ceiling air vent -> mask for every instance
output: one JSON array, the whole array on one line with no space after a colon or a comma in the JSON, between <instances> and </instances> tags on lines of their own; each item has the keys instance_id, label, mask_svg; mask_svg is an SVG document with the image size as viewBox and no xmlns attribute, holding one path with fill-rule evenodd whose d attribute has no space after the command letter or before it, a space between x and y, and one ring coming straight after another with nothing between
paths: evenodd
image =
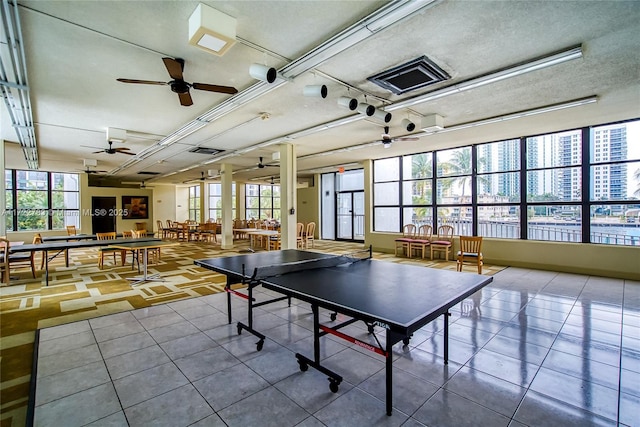
<instances>
[{"instance_id":1,"label":"ceiling air vent","mask_svg":"<svg viewBox=\"0 0 640 427\"><path fill-rule=\"evenodd\" d=\"M153 175L153 176L161 174L159 173L161 172L145 171L141 171L136 174L143 175Z\"/></svg>"},{"instance_id":2,"label":"ceiling air vent","mask_svg":"<svg viewBox=\"0 0 640 427\"><path fill-rule=\"evenodd\" d=\"M195 147L191 149L190 148L189 152L193 153L209 155L214 155L223 152L224 150L217 149L213 148L201 147Z\"/></svg>"},{"instance_id":3,"label":"ceiling air vent","mask_svg":"<svg viewBox=\"0 0 640 427\"><path fill-rule=\"evenodd\" d=\"M423 56L409 62L372 76L368 78L368 80L398 95L446 80L450 78L448 74L425 56Z\"/></svg>"}]
</instances>

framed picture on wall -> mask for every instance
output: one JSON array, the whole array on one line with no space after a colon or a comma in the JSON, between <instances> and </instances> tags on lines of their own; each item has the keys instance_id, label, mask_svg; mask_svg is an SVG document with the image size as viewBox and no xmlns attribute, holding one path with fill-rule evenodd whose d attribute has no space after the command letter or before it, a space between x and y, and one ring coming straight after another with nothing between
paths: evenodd
<instances>
[{"instance_id":1,"label":"framed picture on wall","mask_svg":"<svg viewBox=\"0 0 640 427\"><path fill-rule=\"evenodd\" d=\"M146 219L149 217L148 210L148 196L122 196L123 219Z\"/></svg>"}]
</instances>

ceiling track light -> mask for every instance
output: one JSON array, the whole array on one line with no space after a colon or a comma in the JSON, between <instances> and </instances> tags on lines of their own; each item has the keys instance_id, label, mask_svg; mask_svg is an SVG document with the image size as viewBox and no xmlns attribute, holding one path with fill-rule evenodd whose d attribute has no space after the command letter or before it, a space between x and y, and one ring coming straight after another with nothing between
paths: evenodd
<instances>
[{"instance_id":1,"label":"ceiling track light","mask_svg":"<svg viewBox=\"0 0 640 427\"><path fill-rule=\"evenodd\" d=\"M416 126L410 119L406 118L402 120L401 125L404 128L409 132L410 132L414 131Z\"/></svg>"},{"instance_id":2,"label":"ceiling track light","mask_svg":"<svg viewBox=\"0 0 640 427\"><path fill-rule=\"evenodd\" d=\"M253 78L264 81L269 83L273 83L276 79L277 75L277 72L275 68L266 66L261 64L252 64L249 69L249 73Z\"/></svg>"},{"instance_id":3,"label":"ceiling track light","mask_svg":"<svg viewBox=\"0 0 640 427\"><path fill-rule=\"evenodd\" d=\"M358 100L354 98L351 98L347 96L343 96L339 98L338 97L337 104L341 106L347 108L352 111L355 111L358 107Z\"/></svg>"},{"instance_id":4,"label":"ceiling track light","mask_svg":"<svg viewBox=\"0 0 640 427\"><path fill-rule=\"evenodd\" d=\"M373 114L372 117L385 123L389 123L391 121L392 115L392 114L383 110L379 109L375 109Z\"/></svg>"},{"instance_id":5,"label":"ceiling track light","mask_svg":"<svg viewBox=\"0 0 640 427\"><path fill-rule=\"evenodd\" d=\"M365 103L359 103L357 107L357 111L360 113L370 117L373 116L376 111L375 107L369 104Z\"/></svg>"},{"instance_id":6,"label":"ceiling track light","mask_svg":"<svg viewBox=\"0 0 640 427\"><path fill-rule=\"evenodd\" d=\"M315 97L326 98L328 94L328 90L326 85L308 85L304 87L303 91L303 95L307 97Z\"/></svg>"}]
</instances>

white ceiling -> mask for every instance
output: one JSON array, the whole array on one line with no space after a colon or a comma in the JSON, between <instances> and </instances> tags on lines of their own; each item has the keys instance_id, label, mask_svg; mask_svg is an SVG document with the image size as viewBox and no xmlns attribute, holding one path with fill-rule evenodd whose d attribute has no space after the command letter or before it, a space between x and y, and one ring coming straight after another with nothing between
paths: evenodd
<instances>
[{"instance_id":1,"label":"white ceiling","mask_svg":"<svg viewBox=\"0 0 640 427\"><path fill-rule=\"evenodd\" d=\"M404 19L345 50L289 81L277 79L274 89L246 103L239 103L248 92L267 88L248 73L251 63L262 63L279 70L390 3L379 1L232 1L204 3L236 18L238 42L222 57L214 56L188 44L188 19L199 3L194 1L19 1L18 6L41 170L53 171L83 170L83 159L97 159L97 169L106 171L124 181L142 181L141 172L160 172L153 182L180 183L220 167L219 163L200 165L212 157L187 151L195 146L210 147L238 153L223 160L236 170L235 179L242 180L279 174L279 168L255 169L260 155L268 162L288 135L355 115L358 120L287 141L296 146L299 176L329 165L329 170L363 160L514 137L534 133L640 117L640 2L632 1L436 1ZM445 128L596 95L598 103L460 130L430 134L415 130L419 141L398 141L386 150L380 143L363 149L320 155L325 152L378 140L384 127L337 105L338 96L352 96L382 108L428 93L564 50L581 44L584 57L406 108L394 110L390 133L395 137L409 134L399 124L406 117L419 123L419 116L437 113L444 118ZM450 80L398 96L369 82L366 78L425 54L451 76ZM113 146L130 148L131 153L145 153L159 141L205 113L231 106L236 107L192 134L122 170L115 170L134 156L93 152L107 147L106 132L109 127L128 130L127 142ZM170 81L162 57L185 58L184 80L235 87L240 91L234 96L191 89L194 105L184 108L168 86L137 85L118 82L117 78ZM6 141L6 168L27 168L6 105L2 103L0 137ZM330 93L326 99L303 97L303 87L309 84L327 84ZM187 172L161 176L188 167L194 167ZM260 149L255 146L268 142L274 143Z\"/></svg>"}]
</instances>

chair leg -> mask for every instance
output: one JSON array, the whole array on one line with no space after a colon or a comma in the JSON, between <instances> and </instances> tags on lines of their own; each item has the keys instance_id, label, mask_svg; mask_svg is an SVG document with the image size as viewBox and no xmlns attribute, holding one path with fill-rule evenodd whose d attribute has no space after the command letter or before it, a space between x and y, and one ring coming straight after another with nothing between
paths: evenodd
<instances>
[{"instance_id":1,"label":"chair leg","mask_svg":"<svg viewBox=\"0 0 640 427\"><path fill-rule=\"evenodd\" d=\"M35 254L33 253L32 252L31 263L30 261L31 267L32 275L35 280L36 277L35 262L34 258Z\"/></svg>"}]
</instances>

